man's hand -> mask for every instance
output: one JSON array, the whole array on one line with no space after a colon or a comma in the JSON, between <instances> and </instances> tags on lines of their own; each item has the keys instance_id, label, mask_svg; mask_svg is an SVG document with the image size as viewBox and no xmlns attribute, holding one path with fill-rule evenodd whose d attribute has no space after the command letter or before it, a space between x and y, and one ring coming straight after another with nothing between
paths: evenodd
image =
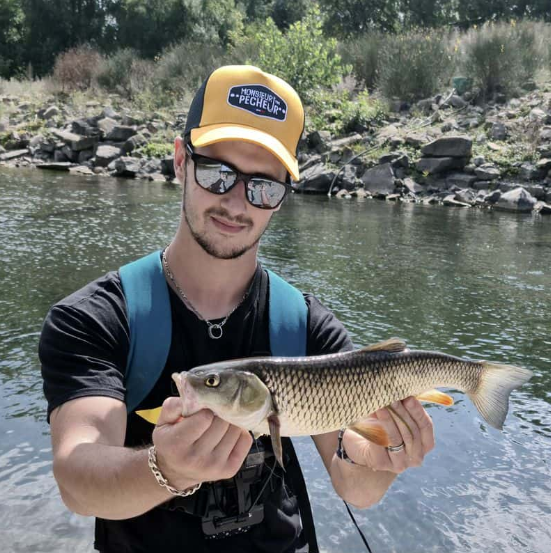
<instances>
[{"instance_id":1,"label":"man's hand","mask_svg":"<svg viewBox=\"0 0 551 553\"><path fill-rule=\"evenodd\" d=\"M196 483L230 478L238 472L252 445L252 438L247 431L228 423L217 417L209 410L202 410L186 418L181 416L181 400L175 397L171 397L164 401L160 416L153 434L153 442L156 449L158 466L170 485L178 489L189 487L189 481Z\"/></svg>"},{"instance_id":2,"label":"man's hand","mask_svg":"<svg viewBox=\"0 0 551 553\"><path fill-rule=\"evenodd\" d=\"M419 401L412 396L402 401L395 402L391 407L408 425L409 430L401 420L387 409L381 409L373 415L387 432L391 446L398 446L404 442L405 446L401 451L391 452L384 447L378 446L368 441L353 431L346 431L343 438L344 448L352 461L378 471L386 471L398 474L411 467L419 467L423 462L425 455L434 448L434 432L432 420Z\"/></svg>"}]
</instances>

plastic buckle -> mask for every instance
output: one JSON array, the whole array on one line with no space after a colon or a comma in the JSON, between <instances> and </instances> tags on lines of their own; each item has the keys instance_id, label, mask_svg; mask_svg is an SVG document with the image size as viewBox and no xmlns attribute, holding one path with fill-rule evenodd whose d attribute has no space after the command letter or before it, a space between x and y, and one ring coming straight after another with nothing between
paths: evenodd
<instances>
[{"instance_id":1,"label":"plastic buckle","mask_svg":"<svg viewBox=\"0 0 551 553\"><path fill-rule=\"evenodd\" d=\"M247 512L239 514L235 516L204 518L202 520L202 528L203 532L207 538L220 538L227 537L234 534L248 531L249 527L257 524L263 521L264 517L264 505L257 505Z\"/></svg>"}]
</instances>

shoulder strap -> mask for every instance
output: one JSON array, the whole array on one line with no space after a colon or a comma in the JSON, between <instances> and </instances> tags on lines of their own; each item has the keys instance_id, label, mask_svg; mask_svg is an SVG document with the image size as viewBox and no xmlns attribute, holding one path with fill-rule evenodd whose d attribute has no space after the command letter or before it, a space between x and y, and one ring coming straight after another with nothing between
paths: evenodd
<instances>
[{"instance_id":1,"label":"shoulder strap","mask_svg":"<svg viewBox=\"0 0 551 553\"><path fill-rule=\"evenodd\" d=\"M271 271L267 270L269 278L269 311L270 345L272 355L287 357L306 356L307 319L308 310L303 296L301 292Z\"/></svg>"},{"instance_id":2,"label":"shoulder strap","mask_svg":"<svg viewBox=\"0 0 551 553\"><path fill-rule=\"evenodd\" d=\"M301 292L271 271L267 270L269 281L269 305L270 347L272 355L288 357L297 356L305 356L307 348L307 327L308 309L304 298ZM306 540L309 546L308 553L318 553L319 551L312 511L305 482L293 444L290 438L282 438L283 445L291 460L286 469L297 497Z\"/></svg>"},{"instance_id":3,"label":"shoulder strap","mask_svg":"<svg viewBox=\"0 0 551 553\"><path fill-rule=\"evenodd\" d=\"M121 267L119 273L126 301L130 333L130 346L125 376L127 413L132 412L151 390L163 371L169 351L172 337L172 321L168 289L161 264L160 250Z\"/></svg>"}]
</instances>

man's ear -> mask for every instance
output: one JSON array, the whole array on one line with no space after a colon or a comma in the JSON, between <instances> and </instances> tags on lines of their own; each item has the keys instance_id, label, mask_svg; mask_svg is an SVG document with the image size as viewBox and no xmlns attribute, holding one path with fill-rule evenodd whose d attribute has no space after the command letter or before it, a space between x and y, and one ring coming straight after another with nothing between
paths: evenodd
<instances>
[{"instance_id":1,"label":"man's ear","mask_svg":"<svg viewBox=\"0 0 551 553\"><path fill-rule=\"evenodd\" d=\"M174 145L175 148L174 153L174 168L175 174L181 184L185 183L184 182L185 176L185 165L187 153L185 149L184 143L182 137L176 137Z\"/></svg>"}]
</instances>

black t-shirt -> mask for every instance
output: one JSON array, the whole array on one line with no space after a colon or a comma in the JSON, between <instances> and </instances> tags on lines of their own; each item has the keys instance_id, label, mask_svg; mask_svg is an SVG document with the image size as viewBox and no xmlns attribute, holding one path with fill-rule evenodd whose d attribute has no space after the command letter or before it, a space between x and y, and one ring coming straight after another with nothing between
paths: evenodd
<instances>
[{"instance_id":1,"label":"black t-shirt","mask_svg":"<svg viewBox=\"0 0 551 553\"><path fill-rule=\"evenodd\" d=\"M49 416L54 409L69 400L87 396L106 396L125 401L124 377L129 347L129 328L124 297L118 272L110 272L69 296L52 307L45 320L40 340L39 351ZM96 520L96 548L104 552L131 553L160 551L169 553L189 550L195 553L216 551L281 552L305 551L305 540L292 483L280 472L270 485L265 501L264 521L243 534L217 540L205 540L201 526L201 520L178 509L167 509L170 503L155 508L137 517L120 521ZM246 297L224 324L222 337L216 341L208 337L206 323L189 310L169 287L172 316L172 341L164 371L147 397L140 404L136 410L159 407L168 395L177 395L170 374L207 363L270 353L267 300L268 276L259 264ZM308 308L307 355L328 354L352 349L352 344L342 324L313 295L304 294ZM150 445L153 426L133 413L128 418L125 446Z\"/></svg>"}]
</instances>

